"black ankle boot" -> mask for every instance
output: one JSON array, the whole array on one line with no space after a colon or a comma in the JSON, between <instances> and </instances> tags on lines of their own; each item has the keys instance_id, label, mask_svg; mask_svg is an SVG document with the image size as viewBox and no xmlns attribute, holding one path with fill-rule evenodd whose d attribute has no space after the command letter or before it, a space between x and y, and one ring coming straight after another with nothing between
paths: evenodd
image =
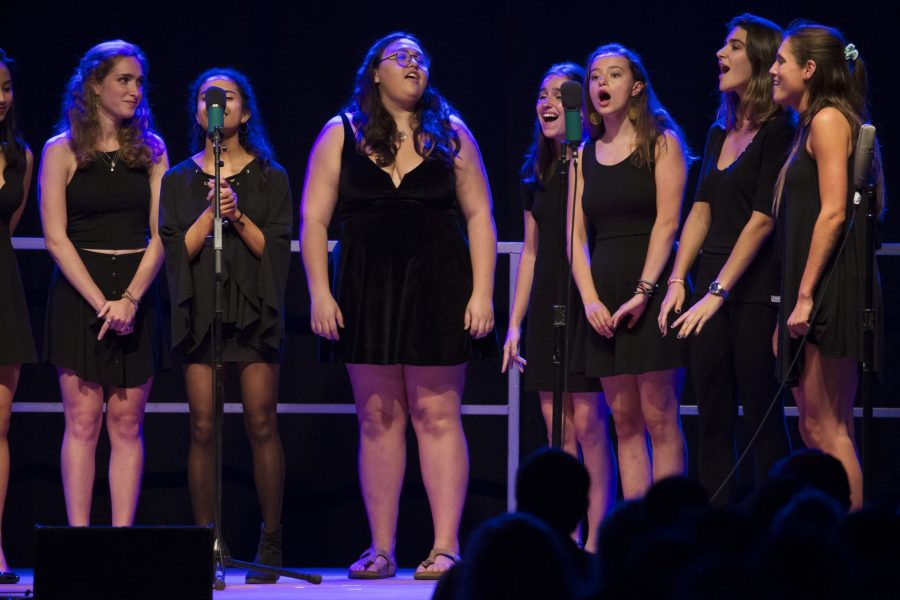
<instances>
[{"instance_id":1,"label":"black ankle boot","mask_svg":"<svg viewBox=\"0 0 900 600\"><path fill-rule=\"evenodd\" d=\"M253 563L282 568L282 525L271 531L266 531L264 523L260 525L260 537L258 550ZM249 584L263 584L276 583L279 577L276 575L254 571L249 571L246 576L245 582Z\"/></svg>"}]
</instances>

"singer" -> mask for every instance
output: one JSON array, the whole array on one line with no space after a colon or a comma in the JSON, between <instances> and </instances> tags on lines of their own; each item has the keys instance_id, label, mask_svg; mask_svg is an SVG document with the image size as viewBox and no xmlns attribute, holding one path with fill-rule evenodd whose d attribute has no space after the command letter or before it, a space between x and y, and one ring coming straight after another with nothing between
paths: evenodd
<instances>
[{"instance_id":1,"label":"singer","mask_svg":"<svg viewBox=\"0 0 900 600\"><path fill-rule=\"evenodd\" d=\"M334 357L346 363L353 388L360 431L359 474L371 532L371 547L349 568L351 578L379 578L395 576L394 553L398 506L406 460L406 425L410 418L418 440L420 463L434 523L434 547L415 573L417 579L436 579L459 559L458 530L467 487L468 454L461 422L461 402L467 362L473 351L473 340L490 335L494 322L492 302L496 241L488 182L475 138L445 99L430 85L431 61L416 37L395 31L372 45L357 73L353 95L341 114L327 122L311 153L303 195L301 243L311 302L311 330L334 342ZM333 293L327 273L327 229L336 208L342 225L334 259ZM460 213L469 235L469 247L460 227Z\"/></svg>"},{"instance_id":2,"label":"singer","mask_svg":"<svg viewBox=\"0 0 900 600\"><path fill-rule=\"evenodd\" d=\"M658 279L671 269L671 251L678 227L689 154L679 128L657 99L637 54L615 43L595 49L588 60L585 84L585 107L591 126L591 142L584 144L578 180L585 183L573 190L571 206L574 210L572 268L591 328L581 330L585 346L584 373L600 378L615 423L622 490L626 499L642 496L654 481L685 472L685 443L680 423L675 385L676 369L685 363L684 344L672 336L660 338L654 320L661 302ZM593 254L589 252L586 231L589 222L595 231ZM649 432L653 461L645 439Z\"/></svg>"},{"instance_id":3,"label":"singer","mask_svg":"<svg viewBox=\"0 0 900 600\"><path fill-rule=\"evenodd\" d=\"M95 470L95 451L102 423L104 399L111 450L109 472L113 526L132 525L140 490L144 458L142 432L143 413L155 372L169 359L160 332L158 297L153 282L164 258L157 230L159 184L168 163L164 141L153 131L151 113L144 94L148 63L138 46L116 39L96 45L86 53L69 82L64 98L59 134L46 142L39 172L40 209L47 248L55 264L48 297L44 356L57 368L66 422L60 463L69 525L88 526Z\"/></svg>"},{"instance_id":4,"label":"singer","mask_svg":"<svg viewBox=\"0 0 900 600\"><path fill-rule=\"evenodd\" d=\"M680 338L688 338L690 372L699 412L698 479L711 497L728 481L713 501L720 506L734 499L737 478L729 476L735 464L735 437L739 401L750 432L760 431L755 443L755 484L763 483L774 463L791 451L780 397L767 413L779 390L769 336L777 320L778 277L771 234L775 224L771 212L771 200L778 171L786 158L794 132L794 118L772 101L772 83L768 73L782 38L782 30L770 21L746 13L729 22L725 43L717 52L721 100L716 120L709 130L695 200L684 226L667 292L657 319L660 331L667 336L672 310L677 316L685 305L688 273L698 259L697 286L691 300L692 306L671 325Z\"/></svg>"},{"instance_id":5,"label":"singer","mask_svg":"<svg viewBox=\"0 0 900 600\"><path fill-rule=\"evenodd\" d=\"M561 267L566 264L565 210L563 205L568 182L559 174L560 145L567 139L560 87L567 81L580 82L584 77L584 69L571 63L553 65L543 77L537 98L534 137L522 168L522 202L524 213L524 241L504 349L502 372L512 364L525 371L526 360L519 352L521 325L527 311L526 347L528 355L525 390L537 393L549 436L552 431L554 372L553 360L554 344L553 307L561 297L568 306L569 356L582 349L574 343L578 324L584 322L584 313L576 287L566 294L569 276ZM577 457L579 445L590 479L588 521L592 533L615 499L614 475L608 431L608 408L601 398L599 380L569 370L563 414L564 450ZM588 535L585 550L596 552L597 535Z\"/></svg>"},{"instance_id":6,"label":"singer","mask_svg":"<svg viewBox=\"0 0 900 600\"><path fill-rule=\"evenodd\" d=\"M778 177L774 204L784 252L779 320L773 341L781 377L790 384L800 413L799 429L804 443L837 457L846 469L851 487L851 509L861 508L863 500L862 474L854 440L853 408L858 380L858 363L862 356L862 310L864 268L867 259L864 238L864 212L853 209L853 180L854 146L860 126L868 119L866 68L855 46L846 42L838 30L825 26L803 22L790 25L771 70L775 103L792 108L800 114L800 128L789 158ZM877 264L873 284L877 319L875 330L875 370L881 365L881 295ZM883 208L883 184L879 160L875 160L878 212Z\"/></svg>"},{"instance_id":7,"label":"singer","mask_svg":"<svg viewBox=\"0 0 900 600\"><path fill-rule=\"evenodd\" d=\"M173 348L184 357L184 373L191 418L191 439L188 463L188 477L195 523L206 526L214 521L214 416L211 331L214 314L214 252L211 239L214 215L214 158L213 143L207 135L209 120L206 91L214 86L225 94L222 166L220 215L229 221L223 232L223 363L234 364L239 374L245 425L251 444L257 492L263 519L256 563L282 567L282 532L281 519L284 479L284 456L277 425L278 386L284 343L284 298L289 268L292 221L292 201L287 173L274 159L252 87L246 77L233 69L216 68L201 73L191 87L188 104L193 120L193 137L198 153L167 171L162 182L160 232L166 251L166 273L170 291ZM246 576L247 583L274 583L278 576L251 571Z\"/></svg>"},{"instance_id":8,"label":"singer","mask_svg":"<svg viewBox=\"0 0 900 600\"><path fill-rule=\"evenodd\" d=\"M28 195L33 167L33 155L17 126L11 66L13 62L0 47L0 329L3 333L3 342L0 346L0 523L2 518L9 478L10 462L8 435L13 400L19 379L21 364L37 361L24 290L11 240L11 236L23 212ZM0 545L0 584L19 582L18 575L10 571L3 551Z\"/></svg>"}]
</instances>

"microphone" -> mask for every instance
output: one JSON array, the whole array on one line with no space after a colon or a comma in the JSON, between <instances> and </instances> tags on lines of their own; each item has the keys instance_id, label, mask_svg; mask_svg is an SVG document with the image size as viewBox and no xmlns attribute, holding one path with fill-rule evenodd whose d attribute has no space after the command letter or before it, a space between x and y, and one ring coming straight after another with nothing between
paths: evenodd
<instances>
[{"instance_id":1,"label":"microphone","mask_svg":"<svg viewBox=\"0 0 900 600\"><path fill-rule=\"evenodd\" d=\"M860 128L856 145L853 170L854 178L854 184L857 189L862 188L868 185L871 179L874 154L874 147L876 128L870 124L864 124Z\"/></svg>"},{"instance_id":2,"label":"microphone","mask_svg":"<svg viewBox=\"0 0 900 600\"><path fill-rule=\"evenodd\" d=\"M562 98L562 102L565 112L565 120L566 142L576 149L582 140L582 121L581 117L582 95L582 86L578 81L570 80L563 83L560 88Z\"/></svg>"},{"instance_id":3,"label":"microphone","mask_svg":"<svg viewBox=\"0 0 900 600\"><path fill-rule=\"evenodd\" d=\"M211 86L205 90L205 100L208 118L208 134L211 138L216 131L221 131L224 127L224 112L227 100L225 91L221 88L215 86Z\"/></svg>"}]
</instances>

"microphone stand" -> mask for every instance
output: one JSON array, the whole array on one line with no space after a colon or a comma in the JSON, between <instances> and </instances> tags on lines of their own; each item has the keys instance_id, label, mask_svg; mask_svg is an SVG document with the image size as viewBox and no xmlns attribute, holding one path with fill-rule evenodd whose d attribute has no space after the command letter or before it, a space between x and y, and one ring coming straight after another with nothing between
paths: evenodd
<instances>
[{"instance_id":1,"label":"microphone stand","mask_svg":"<svg viewBox=\"0 0 900 600\"><path fill-rule=\"evenodd\" d=\"M559 271L560 275L567 273L565 280L565 289L560 285L557 290L557 304L553 305L554 348L552 357L554 368L554 380L552 404L551 437L551 446L555 448L563 448L563 397L567 390L568 344L568 309L572 278L571 269L565 248L568 248L567 240L566 216L569 163L567 149L571 149L572 161L577 173L578 157L578 142L570 143L565 140L561 143L558 170L560 180L558 208L560 214L559 225L562 231L562 238L564 245Z\"/></svg>"},{"instance_id":2,"label":"microphone stand","mask_svg":"<svg viewBox=\"0 0 900 600\"><path fill-rule=\"evenodd\" d=\"M281 576L304 580L314 584L320 584L322 580L321 575L301 573L277 567L238 560L231 557L224 542L222 531L222 472L224 408L224 385L222 353L223 349L222 323L224 299L222 259L223 245L221 206L221 159L223 135L222 127L215 127L210 135L213 144L214 160L214 208L213 237L215 290L214 295L215 311L211 333L213 369L212 368L214 411L213 425L215 434L214 451L214 539L213 549L215 574L213 586L215 590L225 590L225 567L232 567Z\"/></svg>"},{"instance_id":3,"label":"microphone stand","mask_svg":"<svg viewBox=\"0 0 900 600\"><path fill-rule=\"evenodd\" d=\"M866 215L864 235L865 262L863 283L864 293L861 314L863 337L860 392L862 404L862 457L864 497L868 497L872 489L872 477L873 467L871 458L872 448L872 439L874 383L875 366L874 361L874 337L876 318L874 302L875 254L875 225L876 221L875 194L875 186L870 184L857 189L855 200L856 204L864 199Z\"/></svg>"}]
</instances>

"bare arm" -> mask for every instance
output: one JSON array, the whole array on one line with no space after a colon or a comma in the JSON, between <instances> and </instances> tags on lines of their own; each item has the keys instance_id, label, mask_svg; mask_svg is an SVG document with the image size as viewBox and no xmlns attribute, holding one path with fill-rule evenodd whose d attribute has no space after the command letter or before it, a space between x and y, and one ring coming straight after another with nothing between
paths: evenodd
<instances>
[{"instance_id":1,"label":"bare arm","mask_svg":"<svg viewBox=\"0 0 900 600\"><path fill-rule=\"evenodd\" d=\"M23 181L23 188L24 188L22 200L18 208L13 213L10 220L9 233L13 234L20 220L24 210L30 190L30 186L33 169L33 155L30 149L26 147L26 166Z\"/></svg>"},{"instance_id":2,"label":"bare arm","mask_svg":"<svg viewBox=\"0 0 900 600\"><path fill-rule=\"evenodd\" d=\"M339 338L338 328L343 326L343 317L330 289L327 262L328 226L337 203L343 141L342 121L336 117L327 123L314 144L308 163L301 202L301 227L300 238L302 258L306 274L311 304L311 327L314 333L328 339L335 340Z\"/></svg>"},{"instance_id":3,"label":"bare arm","mask_svg":"<svg viewBox=\"0 0 900 600\"><path fill-rule=\"evenodd\" d=\"M496 231L493 219L490 189L478 146L472 134L461 120L454 118L452 123L460 137L461 147L455 160L456 186L457 197L463 216L466 221L473 275L473 291L465 313L464 326L474 338L485 337L494 327L493 300L494 275L496 262L497 244Z\"/></svg>"},{"instance_id":4,"label":"bare arm","mask_svg":"<svg viewBox=\"0 0 900 600\"><path fill-rule=\"evenodd\" d=\"M538 244L538 228L530 210L524 210L524 239L522 252L519 259L513 303L510 313L507 336L504 345L503 361L500 372L505 372L511 359L522 371L526 363L525 359L519 355L519 348L521 336L521 325L528 308L534 273L534 268Z\"/></svg>"}]
</instances>

